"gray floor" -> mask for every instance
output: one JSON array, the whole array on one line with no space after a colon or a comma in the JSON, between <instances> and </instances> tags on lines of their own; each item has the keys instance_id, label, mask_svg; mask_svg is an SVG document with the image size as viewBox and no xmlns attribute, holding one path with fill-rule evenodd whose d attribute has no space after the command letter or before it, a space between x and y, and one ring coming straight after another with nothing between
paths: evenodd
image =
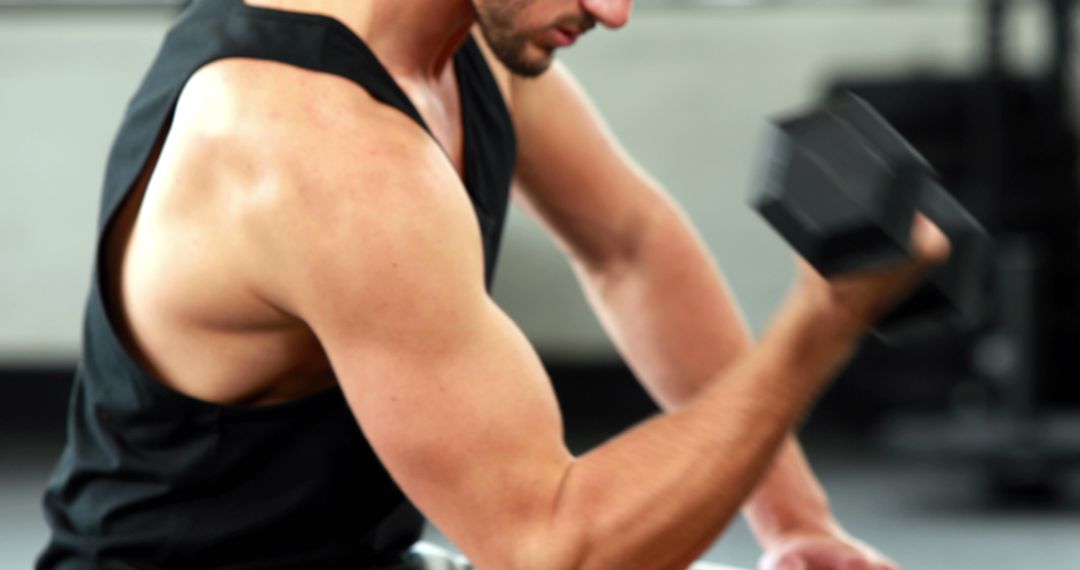
<instances>
[{"instance_id":1,"label":"gray floor","mask_svg":"<svg viewBox=\"0 0 1080 570\"><path fill-rule=\"evenodd\" d=\"M828 442L814 440L808 443L817 468L832 497L835 509L851 532L876 545L904 564L905 568L917 570L1066 570L1080 568L1080 481L1072 478L1066 498L1049 507L989 506L975 472L965 467L904 463L831 438ZM40 490L52 464L57 447L57 440L10 432L0 435L0 570L28 569L46 534L38 506ZM740 521L708 552L708 560L753 568L759 552L745 525ZM434 528L429 533L430 539L445 543Z\"/></svg>"}]
</instances>

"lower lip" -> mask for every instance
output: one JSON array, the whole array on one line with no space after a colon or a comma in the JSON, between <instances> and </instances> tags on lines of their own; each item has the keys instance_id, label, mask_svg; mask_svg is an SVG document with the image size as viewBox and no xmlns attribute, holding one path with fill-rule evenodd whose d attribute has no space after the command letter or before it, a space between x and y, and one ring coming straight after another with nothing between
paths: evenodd
<instances>
[{"instance_id":1,"label":"lower lip","mask_svg":"<svg viewBox=\"0 0 1080 570\"><path fill-rule=\"evenodd\" d=\"M576 43L577 35L573 35L565 32L557 28L552 30L551 36L556 47L567 47Z\"/></svg>"}]
</instances>

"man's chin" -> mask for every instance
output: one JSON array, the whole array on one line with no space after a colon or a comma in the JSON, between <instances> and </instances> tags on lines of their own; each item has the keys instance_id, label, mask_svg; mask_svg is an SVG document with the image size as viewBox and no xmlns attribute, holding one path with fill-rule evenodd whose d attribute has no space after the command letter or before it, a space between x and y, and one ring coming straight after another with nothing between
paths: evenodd
<instances>
[{"instance_id":1,"label":"man's chin","mask_svg":"<svg viewBox=\"0 0 1080 570\"><path fill-rule=\"evenodd\" d=\"M527 78L535 78L540 76L550 69L553 64L555 56L555 52L554 48L545 48L531 44L525 52L519 54L510 61L503 61L503 64L516 76Z\"/></svg>"},{"instance_id":2,"label":"man's chin","mask_svg":"<svg viewBox=\"0 0 1080 570\"><path fill-rule=\"evenodd\" d=\"M520 78L533 79L538 78L546 73L551 68L552 61L548 60L545 65L532 65L528 67L521 67L510 69L511 73Z\"/></svg>"}]
</instances>

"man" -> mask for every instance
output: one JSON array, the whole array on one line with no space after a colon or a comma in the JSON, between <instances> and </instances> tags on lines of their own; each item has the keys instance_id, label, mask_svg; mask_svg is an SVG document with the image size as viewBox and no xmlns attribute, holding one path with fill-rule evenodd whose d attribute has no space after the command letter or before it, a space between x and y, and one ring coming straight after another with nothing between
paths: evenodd
<instances>
[{"instance_id":1,"label":"man","mask_svg":"<svg viewBox=\"0 0 1080 570\"><path fill-rule=\"evenodd\" d=\"M69 440L45 498L53 538L38 568L396 568L417 562L406 553L420 534L419 508L481 569L686 568L715 540L742 505L765 551L761 567L814 570L891 569L897 566L842 530L789 431L873 320L948 252L943 236L922 219L912 231L918 261L826 282L806 267L768 332L755 346L702 244L672 202L622 154L554 53L597 24L618 29L630 18L631 0L250 0L200 0L177 23L129 110L110 159L101 218L100 254L87 311L85 348L72 399ZM512 175L520 182L519 200L545 223L571 258L591 301L622 353L666 412L580 458L567 452L550 383L527 341L487 295Z\"/></svg>"}]
</instances>

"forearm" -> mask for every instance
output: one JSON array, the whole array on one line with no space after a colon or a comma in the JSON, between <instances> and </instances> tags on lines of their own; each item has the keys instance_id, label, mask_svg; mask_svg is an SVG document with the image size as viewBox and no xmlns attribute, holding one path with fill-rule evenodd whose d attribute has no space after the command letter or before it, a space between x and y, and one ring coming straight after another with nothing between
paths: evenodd
<instances>
[{"instance_id":1,"label":"forearm","mask_svg":"<svg viewBox=\"0 0 1080 570\"><path fill-rule=\"evenodd\" d=\"M555 544L578 541L584 544L582 559L570 566L584 568L638 567L647 560L647 568L684 568L700 555L726 527L773 458L776 450L808 403L850 353L853 334L824 334L815 317L796 303L787 304L762 342L699 392L699 396L675 412L663 415L630 431L580 459L565 476L557 502L555 527L569 535L552 537Z\"/></svg>"},{"instance_id":2,"label":"forearm","mask_svg":"<svg viewBox=\"0 0 1080 570\"><path fill-rule=\"evenodd\" d=\"M701 241L693 232L689 223L669 200L657 199L648 221L640 224L632 246L598 264L574 263L575 272L595 312L620 353L653 398L665 410L677 409L692 400L701 388L752 347L753 340L725 282Z\"/></svg>"},{"instance_id":3,"label":"forearm","mask_svg":"<svg viewBox=\"0 0 1080 570\"><path fill-rule=\"evenodd\" d=\"M794 436L789 436L777 453L774 461L744 505L743 512L759 543L766 549L775 544L788 532L831 530L835 524L827 495L814 475L798 442Z\"/></svg>"},{"instance_id":4,"label":"forearm","mask_svg":"<svg viewBox=\"0 0 1080 570\"><path fill-rule=\"evenodd\" d=\"M702 243L693 233L689 225L672 205L655 208L656 218L639 239L631 255L613 267L576 267L593 305L623 355L654 399L666 410L678 409L692 399L716 373L727 369L738 356L749 351L753 340L720 274ZM814 476L794 436L789 436L777 453L774 461L747 503L745 513L759 540L766 545L771 537L793 526L817 524L830 518L826 496Z\"/></svg>"}]
</instances>

